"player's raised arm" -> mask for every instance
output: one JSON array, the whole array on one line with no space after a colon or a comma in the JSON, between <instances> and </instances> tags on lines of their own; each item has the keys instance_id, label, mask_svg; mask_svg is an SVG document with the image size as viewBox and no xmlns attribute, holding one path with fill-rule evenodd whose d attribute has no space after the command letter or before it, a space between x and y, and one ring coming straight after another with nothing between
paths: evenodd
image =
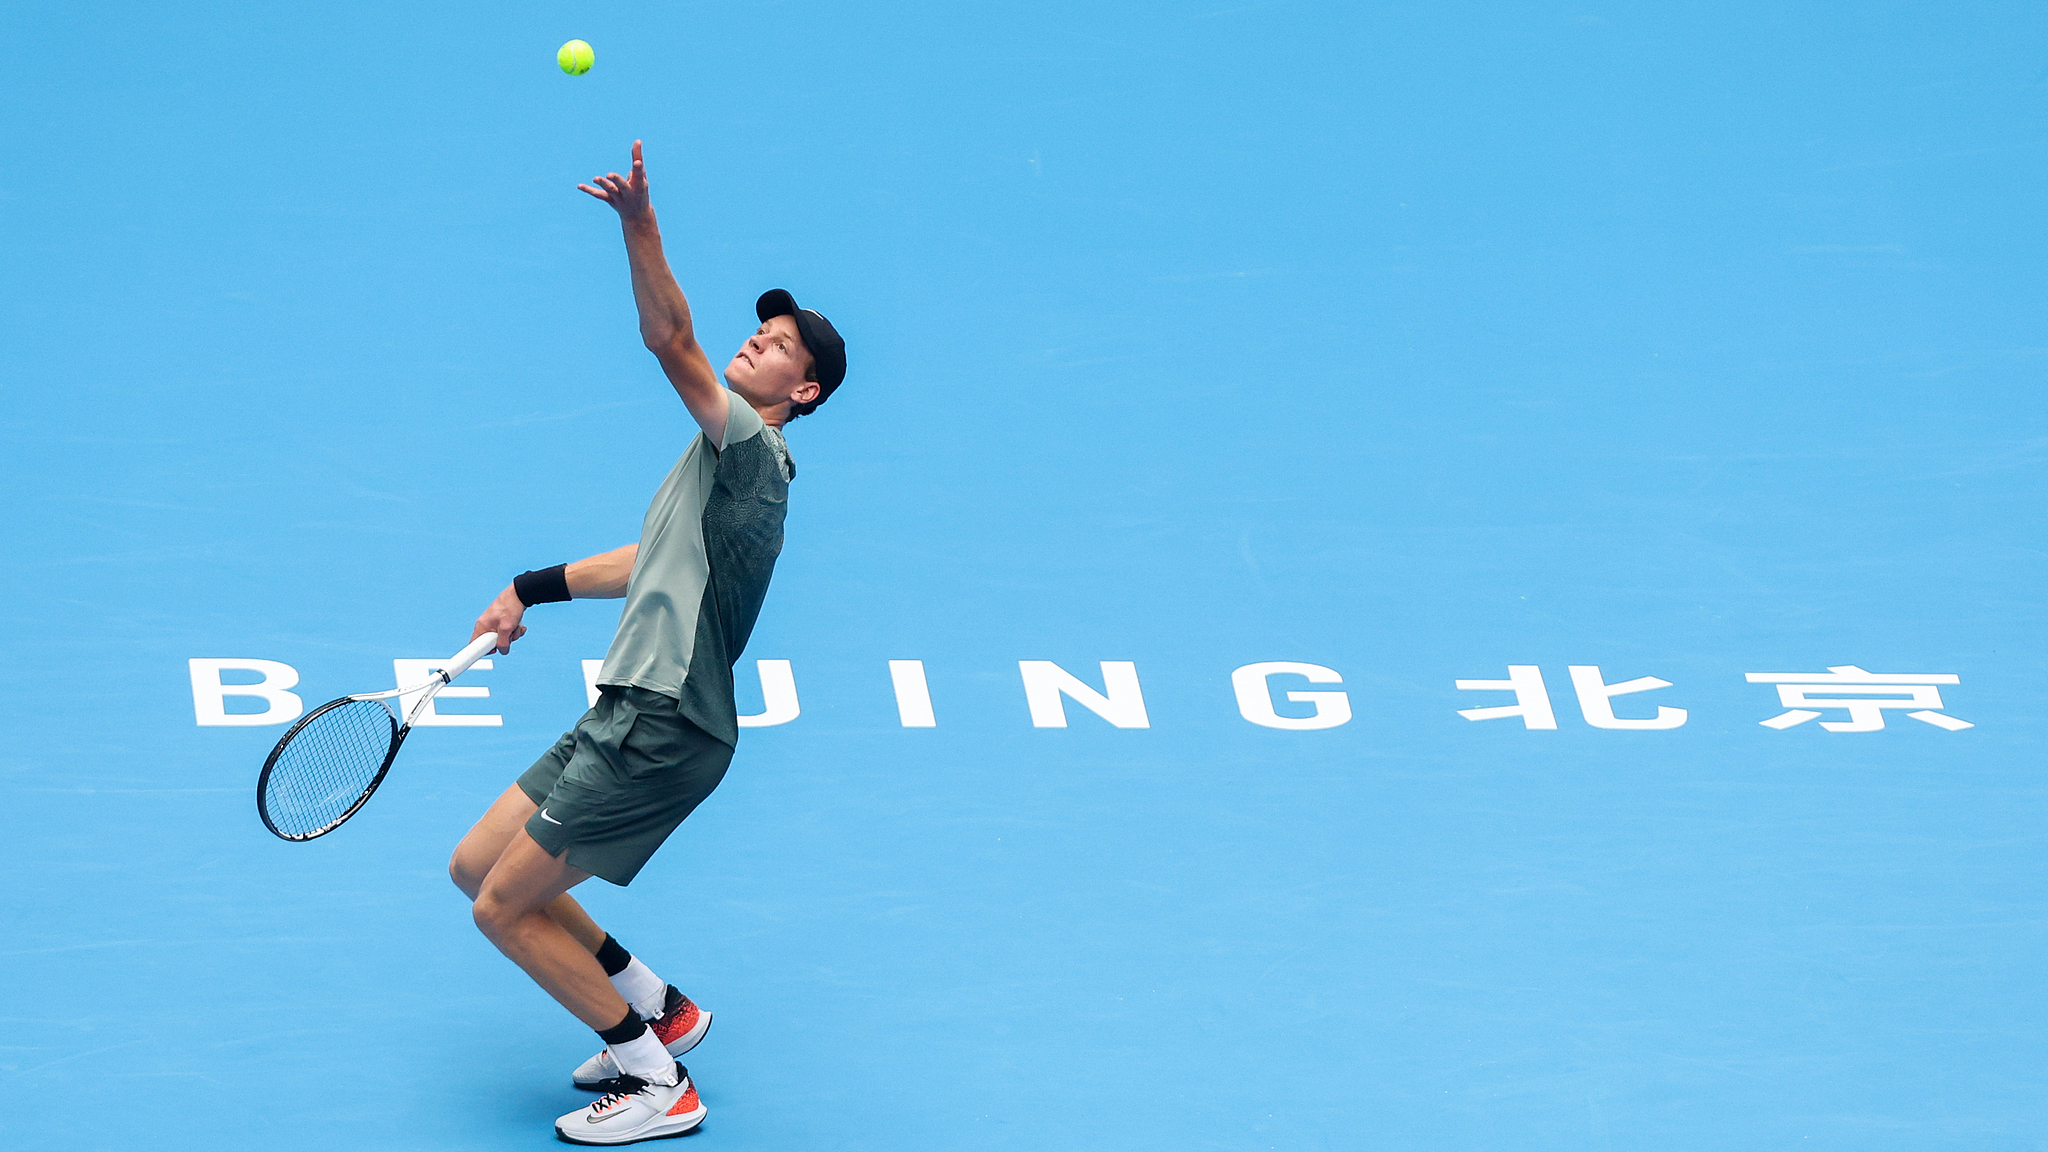
<instances>
[{"instance_id":1,"label":"player's raised arm","mask_svg":"<svg viewBox=\"0 0 2048 1152\"><path fill-rule=\"evenodd\" d=\"M591 184L578 184L579 189L610 204L620 215L644 344L655 354L673 387L713 444L722 447L730 396L696 339L688 304L666 261L651 202L640 141L633 142L630 174L623 177L614 172L595 178Z\"/></svg>"}]
</instances>

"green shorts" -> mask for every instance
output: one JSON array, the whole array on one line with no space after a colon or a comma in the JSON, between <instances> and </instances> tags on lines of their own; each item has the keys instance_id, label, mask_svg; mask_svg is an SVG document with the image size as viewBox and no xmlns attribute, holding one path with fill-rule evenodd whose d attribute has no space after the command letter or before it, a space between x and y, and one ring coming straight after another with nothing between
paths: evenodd
<instances>
[{"instance_id":1,"label":"green shorts","mask_svg":"<svg viewBox=\"0 0 2048 1152\"><path fill-rule=\"evenodd\" d=\"M565 852L568 864L621 886L628 884L663 841L721 783L734 749L680 716L678 699L641 688L604 685L596 705L516 781L540 809L526 821L526 830L551 856Z\"/></svg>"}]
</instances>

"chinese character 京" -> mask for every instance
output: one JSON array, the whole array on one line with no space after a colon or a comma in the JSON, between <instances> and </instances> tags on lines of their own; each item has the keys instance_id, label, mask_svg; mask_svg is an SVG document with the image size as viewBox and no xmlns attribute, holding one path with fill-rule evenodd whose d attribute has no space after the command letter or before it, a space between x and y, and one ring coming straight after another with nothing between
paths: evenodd
<instances>
[{"instance_id":1,"label":"chinese character \u4eac","mask_svg":"<svg viewBox=\"0 0 2048 1152\"><path fill-rule=\"evenodd\" d=\"M1813 709L1842 708L1848 712L1848 721L1821 721L1821 727L1832 732L1869 732L1885 728L1882 710L1914 708L1907 716L1953 732L1975 726L1971 723L1941 713L1944 706L1937 686L1959 684L1956 674L1873 674L1855 665L1831 666L1826 673L1746 673L1747 682L1776 684L1781 704L1788 710L1760 724L1781 730L1811 721L1823 714Z\"/></svg>"}]
</instances>

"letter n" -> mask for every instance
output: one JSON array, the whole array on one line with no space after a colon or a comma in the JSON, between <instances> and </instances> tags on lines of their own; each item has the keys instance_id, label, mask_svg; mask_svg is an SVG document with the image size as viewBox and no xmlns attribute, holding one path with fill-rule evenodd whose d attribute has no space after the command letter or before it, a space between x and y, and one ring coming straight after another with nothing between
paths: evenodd
<instances>
[{"instance_id":1,"label":"letter n","mask_svg":"<svg viewBox=\"0 0 2048 1152\"><path fill-rule=\"evenodd\" d=\"M1105 691L1100 692L1050 661L1019 660L1019 664L1033 725L1042 728L1067 728L1063 698L1070 698L1119 728L1149 728L1149 722L1134 661L1100 661Z\"/></svg>"}]
</instances>

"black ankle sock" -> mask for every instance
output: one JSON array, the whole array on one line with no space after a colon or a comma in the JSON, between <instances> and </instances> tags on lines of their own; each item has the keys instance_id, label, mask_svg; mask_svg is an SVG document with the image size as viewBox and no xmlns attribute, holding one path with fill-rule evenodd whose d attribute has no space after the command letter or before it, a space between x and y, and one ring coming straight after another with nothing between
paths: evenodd
<instances>
[{"instance_id":1,"label":"black ankle sock","mask_svg":"<svg viewBox=\"0 0 2048 1152\"><path fill-rule=\"evenodd\" d=\"M608 934L595 955L608 977L617 975L627 967L632 959L631 954L620 945L613 937Z\"/></svg>"},{"instance_id":2,"label":"black ankle sock","mask_svg":"<svg viewBox=\"0 0 2048 1152\"><path fill-rule=\"evenodd\" d=\"M623 1019L613 1027L596 1031L597 1036L608 1046L627 1042L637 1038L647 1030L647 1024L629 1007Z\"/></svg>"}]
</instances>

